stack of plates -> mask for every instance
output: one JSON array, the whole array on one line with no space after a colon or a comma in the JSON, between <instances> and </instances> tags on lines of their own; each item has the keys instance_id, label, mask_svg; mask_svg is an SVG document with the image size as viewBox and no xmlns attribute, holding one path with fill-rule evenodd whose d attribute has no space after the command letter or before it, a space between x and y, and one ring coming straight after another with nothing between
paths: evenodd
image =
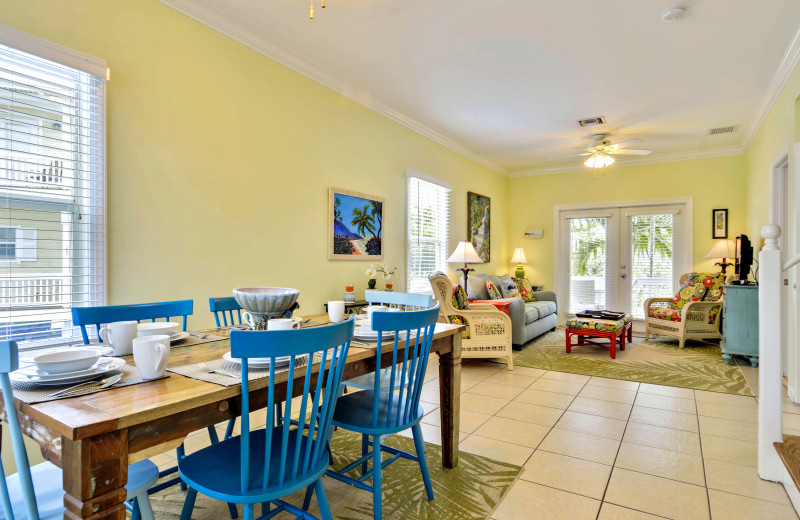
<instances>
[{"instance_id":1,"label":"stack of plates","mask_svg":"<svg viewBox=\"0 0 800 520\"><path fill-rule=\"evenodd\" d=\"M377 341L378 336L378 332L373 330L368 324L363 326L358 326L355 328L354 337L357 339L372 341ZM386 331L382 333L382 340L388 340L394 338L394 331Z\"/></svg>"},{"instance_id":2,"label":"stack of plates","mask_svg":"<svg viewBox=\"0 0 800 520\"><path fill-rule=\"evenodd\" d=\"M185 342L187 338L191 337L190 336L190 332L178 332L170 334L170 342L171 346L175 346Z\"/></svg>"},{"instance_id":3,"label":"stack of plates","mask_svg":"<svg viewBox=\"0 0 800 520\"><path fill-rule=\"evenodd\" d=\"M40 385L51 386L74 384L102 377L111 372L119 370L125 363L123 359L102 357L92 366L83 370L53 374L41 371L34 365L21 368L9 374L11 380L18 382L32 383Z\"/></svg>"},{"instance_id":4,"label":"stack of plates","mask_svg":"<svg viewBox=\"0 0 800 520\"><path fill-rule=\"evenodd\" d=\"M252 369L259 369L270 368L271 358L248 358L248 367ZM291 356L275 357L275 366L278 367L288 366L291 360ZM231 352L229 351L223 355L223 359L228 362L241 365L241 358L232 357ZM306 356L297 356L295 362L296 366L302 361L304 361Z\"/></svg>"}]
</instances>

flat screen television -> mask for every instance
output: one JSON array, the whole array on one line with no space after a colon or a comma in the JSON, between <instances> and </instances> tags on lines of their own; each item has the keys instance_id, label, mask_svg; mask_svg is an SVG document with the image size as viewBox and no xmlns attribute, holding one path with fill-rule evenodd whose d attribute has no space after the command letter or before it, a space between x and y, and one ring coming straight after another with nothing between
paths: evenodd
<instances>
[{"instance_id":1,"label":"flat screen television","mask_svg":"<svg viewBox=\"0 0 800 520\"><path fill-rule=\"evenodd\" d=\"M748 285L751 283L748 279L751 269L753 260L753 248L747 235L741 235L736 237L736 248L735 271L739 279L733 282L733 284L740 285Z\"/></svg>"}]
</instances>

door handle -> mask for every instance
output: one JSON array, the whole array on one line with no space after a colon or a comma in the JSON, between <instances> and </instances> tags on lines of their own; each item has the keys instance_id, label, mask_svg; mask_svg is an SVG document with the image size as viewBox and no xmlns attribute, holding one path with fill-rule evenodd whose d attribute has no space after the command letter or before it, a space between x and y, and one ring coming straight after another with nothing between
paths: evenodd
<instances>
[{"instance_id":1,"label":"door handle","mask_svg":"<svg viewBox=\"0 0 800 520\"><path fill-rule=\"evenodd\" d=\"M619 276L622 278L626 278L628 276L624 273L623 273Z\"/></svg>"}]
</instances>

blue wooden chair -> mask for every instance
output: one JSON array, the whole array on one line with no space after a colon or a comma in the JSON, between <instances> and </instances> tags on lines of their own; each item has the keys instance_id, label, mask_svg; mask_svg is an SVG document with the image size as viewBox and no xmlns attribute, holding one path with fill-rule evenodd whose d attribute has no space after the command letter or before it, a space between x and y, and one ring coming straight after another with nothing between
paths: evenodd
<instances>
[{"instance_id":1,"label":"blue wooden chair","mask_svg":"<svg viewBox=\"0 0 800 520\"><path fill-rule=\"evenodd\" d=\"M45 462L30 467L15 406L10 379L8 374L18 368L18 347L15 341L0 341L0 384L5 410L15 412L7 414L8 429L18 473L5 478L0 478L0 502L3 508L4 519L25 518L29 520L48 519L63 519L65 510L64 505L63 477L61 469L49 462ZM158 469L149 459L128 466L127 500L126 505L133 513L132 519L153 520L154 517L147 491L158 480ZM0 460L0 476L6 474Z\"/></svg>"},{"instance_id":2,"label":"blue wooden chair","mask_svg":"<svg viewBox=\"0 0 800 520\"><path fill-rule=\"evenodd\" d=\"M86 326L92 326L96 327L98 338L101 325L117 321L135 321L164 319L169 322L172 317L182 317L183 324L182 329L186 331L188 318L193 312L193 300L181 300L175 301L139 304L108 306L84 307L72 307L73 323L80 326L83 338L84 344L90 344ZM186 485L177 477L157 484L150 489L148 493L153 494L179 483L182 490L186 490ZM212 443L220 442L215 426L209 426L207 430ZM159 478L176 473L178 469L177 465L160 471ZM185 455L184 445L182 444L176 449L178 461L182 459ZM232 518L237 518L238 513L233 505L229 503L229 511ZM229 424L228 428L232 431L233 425Z\"/></svg>"},{"instance_id":3,"label":"blue wooden chair","mask_svg":"<svg viewBox=\"0 0 800 520\"><path fill-rule=\"evenodd\" d=\"M96 327L96 333L100 342L99 333L102 324L120 321L139 321L146 320L155 321L162 318L169 322L172 317L183 317L182 330L186 332L188 315L193 314L193 300L182 300L178 301L125 305L84 307L72 307L73 324L80 327L84 343L89 345L89 337L87 331L87 325L92 325Z\"/></svg>"},{"instance_id":4,"label":"blue wooden chair","mask_svg":"<svg viewBox=\"0 0 800 520\"><path fill-rule=\"evenodd\" d=\"M203 449L179 461L180 476L189 486L180 520L190 520L198 491L217 500L244 504L244 520L253 520L255 504L261 503L261 514L271 516L283 510L306 519L315 517L280 499L301 489L312 487L316 492L322 519L332 519L321 478L328 466L331 422L350 342L354 332L354 320L347 320L338 324L299 330L261 331L231 331L231 356L242 358L242 378L241 435ZM250 401L247 358L268 356L271 360L267 393L266 428L254 431L249 431ZM306 427L295 428L288 420L274 427L274 405L279 398L277 391L288 386L285 411L287 418L292 412L291 385L276 382L275 361L277 356L291 356L286 376L295 386L302 385L302 398L298 410L300 417L310 417ZM320 364L299 365L298 356L307 356L311 360L316 353L321 354ZM278 508L271 511L271 504Z\"/></svg>"},{"instance_id":5,"label":"blue wooden chair","mask_svg":"<svg viewBox=\"0 0 800 520\"><path fill-rule=\"evenodd\" d=\"M396 292L373 290L365 290L365 298L370 305L375 304L387 305L396 307L406 311L419 310L430 308L433 302L433 294L420 294ZM346 387L361 389L369 389L373 388L375 373L373 372L343 382L342 385ZM391 372L388 368L380 370L381 382L381 388L385 389L388 385Z\"/></svg>"},{"instance_id":6,"label":"blue wooden chair","mask_svg":"<svg viewBox=\"0 0 800 520\"><path fill-rule=\"evenodd\" d=\"M377 359L381 359L382 349L380 340L383 333L394 331L391 372L388 387L384 388L377 379L371 389L345 395L338 400L333 419L334 426L362 434L362 457L339 471L329 470L326 474L353 486L372 492L374 496L374 519L379 520L382 516L382 470L401 457L419 462L428 500L434 500L433 492L424 453L424 443L419 423L425 413L419 402L436 322L438 318L439 310L438 305L430 309L397 313L374 313L372 327L378 331ZM417 456L381 444L381 438L408 429L412 429ZM361 476L353 478L346 474L361 465ZM408 346L399 352L400 341L405 341ZM384 461L381 452L391 453L391 457ZM307 509L310 494L307 490L304 508ZM367 472L367 464L372 458L372 468ZM364 482L372 477L372 486ZM401 339L401 332L405 332L406 341Z\"/></svg>"},{"instance_id":7,"label":"blue wooden chair","mask_svg":"<svg viewBox=\"0 0 800 520\"><path fill-rule=\"evenodd\" d=\"M215 318L217 327L229 326L229 320L231 325L243 325L241 314L242 307L237 303L234 297L225 297L213 298L209 298L209 307ZM234 316L238 317L238 323L235 322ZM222 323L220 320L220 315L222 318Z\"/></svg>"}]
</instances>

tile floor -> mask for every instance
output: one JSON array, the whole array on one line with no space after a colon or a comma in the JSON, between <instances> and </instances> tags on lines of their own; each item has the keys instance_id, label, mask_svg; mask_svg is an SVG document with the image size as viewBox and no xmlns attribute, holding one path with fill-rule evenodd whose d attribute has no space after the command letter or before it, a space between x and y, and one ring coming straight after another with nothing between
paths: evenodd
<instances>
[{"instance_id":1,"label":"tile floor","mask_svg":"<svg viewBox=\"0 0 800 520\"><path fill-rule=\"evenodd\" d=\"M462 366L461 422L461 450L524 466L524 471L495 511L492 520L525 519L548 520L632 520L657 519L768 520L798 519L782 486L760 480L756 472L757 400L753 398L518 367L511 373L503 365L466 359ZM426 442L440 443L437 358L432 356L425 382L422 429ZM800 434L800 405L786 404L787 432L795 427ZM202 431L187 438L186 448L189 453L208 444L208 436ZM152 458L161 468L175 465L174 451ZM757 369L742 368L749 383L757 390Z\"/></svg>"}]
</instances>

